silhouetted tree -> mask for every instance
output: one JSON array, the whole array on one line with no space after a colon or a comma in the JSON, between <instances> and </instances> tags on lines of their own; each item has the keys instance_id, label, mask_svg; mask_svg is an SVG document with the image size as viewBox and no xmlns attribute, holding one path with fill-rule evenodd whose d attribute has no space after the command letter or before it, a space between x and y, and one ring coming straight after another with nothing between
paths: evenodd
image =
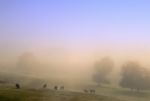
<instances>
[{"instance_id":1,"label":"silhouetted tree","mask_svg":"<svg viewBox=\"0 0 150 101\"><path fill-rule=\"evenodd\" d=\"M136 89L137 91L146 89L150 89L150 72L146 69L142 67L138 63L134 62L130 62L126 63L125 65L123 65L121 74L122 78L120 84L121 86L126 88L130 88L131 90Z\"/></svg>"},{"instance_id":2,"label":"silhouetted tree","mask_svg":"<svg viewBox=\"0 0 150 101\"><path fill-rule=\"evenodd\" d=\"M110 74L112 71L114 67L114 63L113 60L109 59L111 58L106 57L104 58L100 61L96 63L94 67L95 69L95 74L93 75L93 79L96 83L101 84L103 84L110 83L109 78Z\"/></svg>"}]
</instances>

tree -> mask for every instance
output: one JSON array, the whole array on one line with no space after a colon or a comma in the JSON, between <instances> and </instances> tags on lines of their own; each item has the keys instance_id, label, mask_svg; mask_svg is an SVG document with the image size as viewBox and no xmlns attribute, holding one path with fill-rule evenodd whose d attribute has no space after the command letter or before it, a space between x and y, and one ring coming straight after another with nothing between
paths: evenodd
<instances>
[{"instance_id":1,"label":"tree","mask_svg":"<svg viewBox=\"0 0 150 101\"><path fill-rule=\"evenodd\" d=\"M125 88L129 88L133 90L134 89L139 90L137 91L142 90L149 89L150 87L150 72L146 69L142 67L141 66L141 65L135 62L130 62L126 63L124 66L123 64L121 75L122 76L121 80L120 85Z\"/></svg>"},{"instance_id":2,"label":"tree","mask_svg":"<svg viewBox=\"0 0 150 101\"><path fill-rule=\"evenodd\" d=\"M114 67L114 64L113 60L108 57L103 58L101 61L100 61L95 64L94 69L95 67L95 72L93 76L93 80L97 83L99 84L103 84L110 83L109 76L111 75L109 75L112 71Z\"/></svg>"},{"instance_id":3,"label":"tree","mask_svg":"<svg viewBox=\"0 0 150 101\"><path fill-rule=\"evenodd\" d=\"M25 52L27 53L23 53L19 58L17 64L17 71L22 74L32 74L37 71L36 70L38 67L38 62L34 54L29 52Z\"/></svg>"}]
</instances>

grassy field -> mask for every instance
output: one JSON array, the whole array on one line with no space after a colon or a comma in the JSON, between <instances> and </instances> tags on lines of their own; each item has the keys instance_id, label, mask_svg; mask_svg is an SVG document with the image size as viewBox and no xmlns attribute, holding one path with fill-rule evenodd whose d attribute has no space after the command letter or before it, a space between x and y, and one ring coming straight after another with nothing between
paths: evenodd
<instances>
[{"instance_id":1,"label":"grassy field","mask_svg":"<svg viewBox=\"0 0 150 101\"><path fill-rule=\"evenodd\" d=\"M72 91L70 91L70 89L63 91L56 91L52 90L53 88L53 86L51 85L52 88L50 89L38 89L41 88L44 81L37 79L17 76L11 75L13 76L3 74L3 76L1 72L0 79L0 81L6 80L9 81L8 84L6 81L6 84L0 84L0 101L150 101L150 92L146 91L139 92L133 91L128 90L130 89L124 89L119 87L111 86L105 86L107 85L96 87L97 86L91 87L96 89L96 94L87 94L83 93L83 89L81 88L76 89ZM26 82L31 85L33 86L29 87L29 85L26 86L21 84L24 87L20 89L15 89L14 81L17 82L22 82L26 84ZM28 82L28 81L32 81L33 82ZM9 82L11 81L13 81L13 82ZM91 88L90 85L89 88ZM66 87L65 87L66 89L68 88ZM24 81L19 81L22 80ZM33 88L35 89L32 89Z\"/></svg>"},{"instance_id":2,"label":"grassy field","mask_svg":"<svg viewBox=\"0 0 150 101\"><path fill-rule=\"evenodd\" d=\"M150 101L150 92L148 91L142 91L138 92L136 91L132 91L129 89L125 89L117 87L110 87L106 86L108 87L99 87L97 88L97 92L98 94L108 96L113 97L127 101Z\"/></svg>"},{"instance_id":3,"label":"grassy field","mask_svg":"<svg viewBox=\"0 0 150 101\"><path fill-rule=\"evenodd\" d=\"M2 86L0 88L0 101L150 101L150 92L132 92L132 91L120 88L106 87L101 87L97 88L96 94L86 94L81 92L65 91L57 91L45 89L30 89L24 88L20 89L16 89L12 87L6 86L8 87Z\"/></svg>"},{"instance_id":4,"label":"grassy field","mask_svg":"<svg viewBox=\"0 0 150 101\"><path fill-rule=\"evenodd\" d=\"M123 101L125 100L120 100L116 98L112 97L110 97L102 95L91 94L87 94L79 92L63 91L46 90L42 90L26 89L17 89L6 87L5 89L4 87L0 89L0 101Z\"/></svg>"}]
</instances>

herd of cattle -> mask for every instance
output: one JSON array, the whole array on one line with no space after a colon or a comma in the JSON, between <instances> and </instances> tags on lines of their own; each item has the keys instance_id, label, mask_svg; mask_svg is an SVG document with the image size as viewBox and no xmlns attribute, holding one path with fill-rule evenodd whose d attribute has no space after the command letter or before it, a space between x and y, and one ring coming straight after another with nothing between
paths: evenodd
<instances>
[{"instance_id":1,"label":"herd of cattle","mask_svg":"<svg viewBox=\"0 0 150 101\"><path fill-rule=\"evenodd\" d=\"M83 92L86 93L95 94L95 90L93 89L84 89ZM66 88L63 86L54 86L54 90L64 90ZM15 85L16 89L21 89L21 88L20 84L16 83ZM45 84L41 87L45 89L47 88L47 84Z\"/></svg>"}]
</instances>

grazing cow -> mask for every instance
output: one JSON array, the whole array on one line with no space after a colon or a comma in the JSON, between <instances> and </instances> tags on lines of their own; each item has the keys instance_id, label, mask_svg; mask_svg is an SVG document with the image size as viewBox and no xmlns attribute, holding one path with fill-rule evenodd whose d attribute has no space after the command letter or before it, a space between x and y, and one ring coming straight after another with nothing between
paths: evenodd
<instances>
[{"instance_id":1,"label":"grazing cow","mask_svg":"<svg viewBox=\"0 0 150 101\"><path fill-rule=\"evenodd\" d=\"M47 88L47 84L45 84L44 83L43 88Z\"/></svg>"},{"instance_id":2,"label":"grazing cow","mask_svg":"<svg viewBox=\"0 0 150 101\"><path fill-rule=\"evenodd\" d=\"M17 82L15 86L16 86L16 89L20 89L20 86Z\"/></svg>"},{"instance_id":3,"label":"grazing cow","mask_svg":"<svg viewBox=\"0 0 150 101\"><path fill-rule=\"evenodd\" d=\"M93 89L91 89L90 92L91 94L95 94L95 90Z\"/></svg>"},{"instance_id":4,"label":"grazing cow","mask_svg":"<svg viewBox=\"0 0 150 101\"><path fill-rule=\"evenodd\" d=\"M61 85L60 90L64 90L64 86L62 86Z\"/></svg>"},{"instance_id":5,"label":"grazing cow","mask_svg":"<svg viewBox=\"0 0 150 101\"><path fill-rule=\"evenodd\" d=\"M88 93L88 90L86 89L84 89L84 93Z\"/></svg>"},{"instance_id":6,"label":"grazing cow","mask_svg":"<svg viewBox=\"0 0 150 101\"><path fill-rule=\"evenodd\" d=\"M58 90L58 86L54 86L54 90Z\"/></svg>"}]
</instances>

